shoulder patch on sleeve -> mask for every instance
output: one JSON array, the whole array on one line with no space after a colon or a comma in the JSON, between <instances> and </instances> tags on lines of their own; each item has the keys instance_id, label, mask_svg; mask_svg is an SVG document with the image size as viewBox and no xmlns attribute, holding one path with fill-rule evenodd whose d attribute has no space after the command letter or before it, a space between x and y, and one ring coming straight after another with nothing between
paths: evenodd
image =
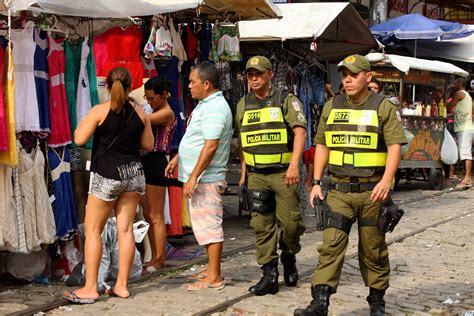
<instances>
[{"instance_id":1,"label":"shoulder patch on sleeve","mask_svg":"<svg viewBox=\"0 0 474 316\"><path fill-rule=\"evenodd\" d=\"M293 100L292 103L292 105L295 111L300 112L301 110L300 106L297 100Z\"/></svg>"}]
</instances>

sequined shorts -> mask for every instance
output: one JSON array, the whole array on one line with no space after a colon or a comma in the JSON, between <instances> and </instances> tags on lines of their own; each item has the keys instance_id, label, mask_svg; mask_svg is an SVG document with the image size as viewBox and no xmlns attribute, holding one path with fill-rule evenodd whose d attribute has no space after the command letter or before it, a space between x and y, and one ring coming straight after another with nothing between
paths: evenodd
<instances>
[{"instance_id":1,"label":"sequined shorts","mask_svg":"<svg viewBox=\"0 0 474 316\"><path fill-rule=\"evenodd\" d=\"M145 194L145 179L143 167L140 162L132 162L130 163L119 167L119 172L121 180L112 179L104 177L96 173L91 174L92 180L89 193L99 198L104 201L113 201L117 199L122 192L135 192L141 195Z\"/></svg>"}]
</instances>

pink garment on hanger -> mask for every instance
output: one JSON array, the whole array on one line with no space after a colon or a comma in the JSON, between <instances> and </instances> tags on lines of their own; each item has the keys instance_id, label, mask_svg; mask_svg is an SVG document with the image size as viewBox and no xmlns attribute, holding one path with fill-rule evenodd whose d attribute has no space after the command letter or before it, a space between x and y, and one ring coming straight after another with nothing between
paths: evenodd
<instances>
[{"instance_id":1,"label":"pink garment on hanger","mask_svg":"<svg viewBox=\"0 0 474 316\"><path fill-rule=\"evenodd\" d=\"M93 44L94 48L94 55L96 62L96 71L99 76L107 76L110 71L117 67L123 67L128 69L132 76L132 91L142 86L143 82L144 72L143 66L140 57L140 47L143 35L139 26L131 26L124 30L119 27L112 28L96 37Z\"/></svg>"},{"instance_id":2,"label":"pink garment on hanger","mask_svg":"<svg viewBox=\"0 0 474 316\"><path fill-rule=\"evenodd\" d=\"M55 40L48 34L49 49L48 60L49 73L50 79L49 83L50 87L50 95L49 99L51 126L51 132L48 138L48 142L51 147L63 146L70 143L72 141L66 94L64 78L65 68L65 54L62 44L64 40L63 38Z\"/></svg>"},{"instance_id":3,"label":"pink garment on hanger","mask_svg":"<svg viewBox=\"0 0 474 316\"><path fill-rule=\"evenodd\" d=\"M5 104L4 105L3 85L1 75L0 76L0 151L6 151L8 148L8 137L7 124ZM4 48L0 46L0 68L2 74L3 72L4 55L5 53Z\"/></svg>"}]
</instances>

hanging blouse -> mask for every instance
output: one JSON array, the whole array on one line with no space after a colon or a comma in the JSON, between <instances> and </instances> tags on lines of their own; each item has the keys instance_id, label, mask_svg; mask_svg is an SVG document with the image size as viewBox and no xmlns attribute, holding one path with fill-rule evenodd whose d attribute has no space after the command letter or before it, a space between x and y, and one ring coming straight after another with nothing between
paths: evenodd
<instances>
[{"instance_id":1,"label":"hanging blouse","mask_svg":"<svg viewBox=\"0 0 474 316\"><path fill-rule=\"evenodd\" d=\"M119 27L113 28L101 34L94 39L94 49L95 59L97 64L103 65L102 69L98 69L98 75L106 77L112 68L121 67L127 68L131 72L132 80L132 90L139 88L142 84L144 71L140 58L140 48L143 34L139 26L131 26L124 30Z\"/></svg>"},{"instance_id":2,"label":"hanging blouse","mask_svg":"<svg viewBox=\"0 0 474 316\"><path fill-rule=\"evenodd\" d=\"M213 60L216 62L220 60L233 61L241 61L242 57L240 51L238 26L219 26L215 25L212 31L212 50Z\"/></svg>"},{"instance_id":3,"label":"hanging blouse","mask_svg":"<svg viewBox=\"0 0 474 316\"><path fill-rule=\"evenodd\" d=\"M162 26L157 30L156 35L156 42L155 46L156 50L156 56L159 57L165 58L169 58L172 56L173 46L170 30L166 29Z\"/></svg>"},{"instance_id":4,"label":"hanging blouse","mask_svg":"<svg viewBox=\"0 0 474 316\"><path fill-rule=\"evenodd\" d=\"M33 37L34 23L30 20L22 31L12 30L13 56L15 65L14 74L14 84L15 124L17 132L26 131L41 131L34 73L34 57L36 46Z\"/></svg>"},{"instance_id":5,"label":"hanging blouse","mask_svg":"<svg viewBox=\"0 0 474 316\"><path fill-rule=\"evenodd\" d=\"M183 45L180 34L176 31L172 18L170 21L170 32L173 43L173 48L172 55L177 57L179 61L178 64L178 71L181 72L181 68L184 62L187 61L187 57L186 52Z\"/></svg>"}]
</instances>

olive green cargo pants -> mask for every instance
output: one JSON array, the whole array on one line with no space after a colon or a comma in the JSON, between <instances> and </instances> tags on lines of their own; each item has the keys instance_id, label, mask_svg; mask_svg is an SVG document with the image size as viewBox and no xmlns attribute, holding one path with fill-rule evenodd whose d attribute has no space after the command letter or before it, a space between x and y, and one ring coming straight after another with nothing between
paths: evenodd
<instances>
[{"instance_id":1,"label":"olive green cargo pants","mask_svg":"<svg viewBox=\"0 0 474 316\"><path fill-rule=\"evenodd\" d=\"M263 265L279 258L277 251L278 231L278 225L281 229L280 244L280 248L284 251L295 254L301 250L300 237L305 230L304 224L300 210L297 192L298 188L297 184L288 187L285 183L285 179L286 169L279 172L271 174L249 173L248 182L248 188L251 190L271 190L275 192L276 206L276 212L259 213L255 211L251 212L251 227L253 228L256 238L256 255L258 264Z\"/></svg>"},{"instance_id":2,"label":"olive green cargo pants","mask_svg":"<svg viewBox=\"0 0 474 316\"><path fill-rule=\"evenodd\" d=\"M379 230L378 226L358 226L358 236L359 240L358 247L359 267L366 286L381 290L383 290L389 287L389 277L390 271L388 253L388 249L385 240L385 234ZM312 286L319 285L328 285L335 291L337 290L347 248L349 239L347 233L333 227L329 227L324 230L323 235L323 244L318 247L319 257L319 263L312 279ZM379 215L381 204L380 202L374 203L370 200L371 191L359 193L343 193L332 189L328 194L327 201L333 212L338 212L354 221L358 218L376 220Z\"/></svg>"}]
</instances>

